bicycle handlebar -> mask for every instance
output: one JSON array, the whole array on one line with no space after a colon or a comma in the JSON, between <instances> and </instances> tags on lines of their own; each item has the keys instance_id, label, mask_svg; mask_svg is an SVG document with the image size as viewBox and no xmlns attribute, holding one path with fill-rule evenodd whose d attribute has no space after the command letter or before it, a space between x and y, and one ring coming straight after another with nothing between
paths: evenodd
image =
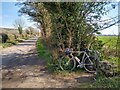
<instances>
[{"instance_id":1,"label":"bicycle handlebar","mask_svg":"<svg viewBox=\"0 0 120 90\"><path fill-rule=\"evenodd\" d=\"M80 53L85 52L87 51L74 51L70 49L67 48L65 51L66 54L76 53Z\"/></svg>"},{"instance_id":2,"label":"bicycle handlebar","mask_svg":"<svg viewBox=\"0 0 120 90\"><path fill-rule=\"evenodd\" d=\"M73 51L73 49L67 48L66 48L65 53L67 54L76 53L80 53L84 52L82 53L87 52L94 52L92 51L94 50L85 49L82 51ZM98 54L100 53L98 51L93 51L95 52Z\"/></svg>"}]
</instances>

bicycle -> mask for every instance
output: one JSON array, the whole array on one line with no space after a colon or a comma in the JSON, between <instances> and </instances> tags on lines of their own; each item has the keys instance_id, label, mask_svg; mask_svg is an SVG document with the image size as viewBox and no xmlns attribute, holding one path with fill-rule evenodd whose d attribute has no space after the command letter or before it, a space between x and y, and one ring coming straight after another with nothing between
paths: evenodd
<instances>
[{"instance_id":1,"label":"bicycle","mask_svg":"<svg viewBox=\"0 0 120 90\"><path fill-rule=\"evenodd\" d=\"M76 67L79 68L77 67L83 68L88 72L96 72L98 67L99 60L99 56L97 55L100 54L96 51L92 51L94 52L94 55L90 55L90 52L93 52L89 50L79 51L74 51L68 48L65 50L65 55L60 58L59 61L60 68L63 70L68 70L73 71ZM78 64L78 65L75 64L79 63Z\"/></svg>"}]
</instances>

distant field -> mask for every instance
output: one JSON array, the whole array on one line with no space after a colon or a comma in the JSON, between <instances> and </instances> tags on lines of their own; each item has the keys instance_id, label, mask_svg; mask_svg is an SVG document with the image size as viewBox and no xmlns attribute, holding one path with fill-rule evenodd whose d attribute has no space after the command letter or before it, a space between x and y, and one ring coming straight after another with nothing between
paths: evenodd
<instances>
[{"instance_id":1,"label":"distant field","mask_svg":"<svg viewBox=\"0 0 120 90\"><path fill-rule=\"evenodd\" d=\"M117 39L119 38L117 36L98 36L98 39L104 42L103 43L105 43L105 45L104 45L105 47L103 48L105 50L104 54L106 54L107 57L106 57L106 60L110 61L110 62L114 62L115 64L118 65L118 57L115 54L116 52ZM107 47L107 48L106 48ZM119 70L120 71L120 70Z\"/></svg>"},{"instance_id":2,"label":"distant field","mask_svg":"<svg viewBox=\"0 0 120 90\"><path fill-rule=\"evenodd\" d=\"M18 30L16 29L4 28L0 28L0 33L4 33L11 34L18 34Z\"/></svg>"},{"instance_id":3,"label":"distant field","mask_svg":"<svg viewBox=\"0 0 120 90\"><path fill-rule=\"evenodd\" d=\"M99 40L103 41L104 44L105 42L105 46L109 46L111 48L115 49L116 48L117 40L118 37L116 36L98 36L98 37Z\"/></svg>"}]
</instances>

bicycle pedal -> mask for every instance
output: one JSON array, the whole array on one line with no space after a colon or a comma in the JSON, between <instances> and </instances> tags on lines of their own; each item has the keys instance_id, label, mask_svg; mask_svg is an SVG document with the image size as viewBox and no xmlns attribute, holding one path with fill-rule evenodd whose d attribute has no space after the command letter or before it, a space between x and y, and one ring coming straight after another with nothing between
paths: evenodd
<instances>
[{"instance_id":1,"label":"bicycle pedal","mask_svg":"<svg viewBox=\"0 0 120 90\"><path fill-rule=\"evenodd\" d=\"M81 65L77 65L77 69L78 67L83 68L83 66Z\"/></svg>"}]
</instances>

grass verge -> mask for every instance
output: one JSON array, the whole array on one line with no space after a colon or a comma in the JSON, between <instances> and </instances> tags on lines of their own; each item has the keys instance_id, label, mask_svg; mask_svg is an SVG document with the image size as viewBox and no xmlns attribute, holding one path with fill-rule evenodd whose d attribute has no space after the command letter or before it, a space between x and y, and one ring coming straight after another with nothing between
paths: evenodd
<instances>
[{"instance_id":1,"label":"grass verge","mask_svg":"<svg viewBox=\"0 0 120 90\"><path fill-rule=\"evenodd\" d=\"M46 65L49 71L52 72L56 71L57 65L53 63L52 55L50 51L51 50L47 50L42 43L40 38L39 38L36 43L37 48L38 52L38 54L40 57L41 58L45 60L46 61Z\"/></svg>"},{"instance_id":2,"label":"grass verge","mask_svg":"<svg viewBox=\"0 0 120 90\"><path fill-rule=\"evenodd\" d=\"M0 43L0 46L2 46L2 48L6 48L11 46L14 45L15 45L21 42L30 38L32 37L27 37L25 38L21 38L14 40L10 41L12 40L9 40L5 43ZM2 42L2 41L1 40L1 42Z\"/></svg>"},{"instance_id":3,"label":"grass verge","mask_svg":"<svg viewBox=\"0 0 120 90\"><path fill-rule=\"evenodd\" d=\"M5 43L3 43L1 44L3 48L9 47L13 45L16 45L17 43L17 41L9 41Z\"/></svg>"},{"instance_id":4,"label":"grass verge","mask_svg":"<svg viewBox=\"0 0 120 90\"><path fill-rule=\"evenodd\" d=\"M118 77L108 77L110 78L104 77L99 77L95 82L87 85L83 85L82 88L119 88L120 86L120 78Z\"/></svg>"}]
</instances>

